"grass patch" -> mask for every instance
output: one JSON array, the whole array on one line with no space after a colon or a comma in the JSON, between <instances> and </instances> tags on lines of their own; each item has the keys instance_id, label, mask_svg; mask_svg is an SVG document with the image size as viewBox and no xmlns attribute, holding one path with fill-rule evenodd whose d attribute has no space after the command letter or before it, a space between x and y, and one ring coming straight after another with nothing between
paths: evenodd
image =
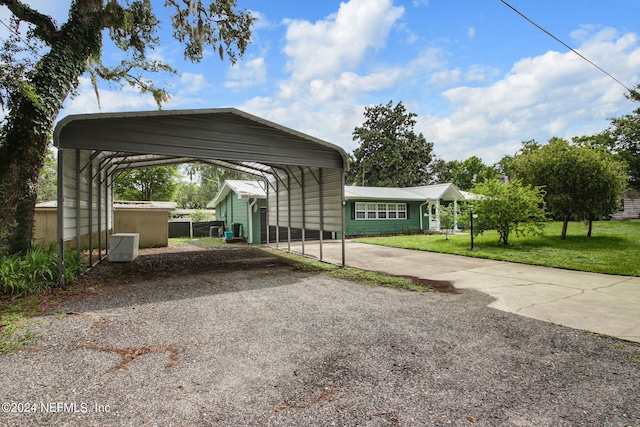
<instances>
[{"instance_id":1,"label":"grass patch","mask_svg":"<svg viewBox=\"0 0 640 427\"><path fill-rule=\"evenodd\" d=\"M329 273L330 276L335 278L362 283L371 286L379 286L400 289L404 289L416 292L432 291L433 289L427 286L418 284L407 278L387 275L381 273L368 271L352 268L341 268Z\"/></svg>"},{"instance_id":2,"label":"grass patch","mask_svg":"<svg viewBox=\"0 0 640 427\"><path fill-rule=\"evenodd\" d=\"M170 238L169 240L172 244L181 245L190 245L199 247L207 249L210 249L226 245L222 238L207 237L193 238L188 238Z\"/></svg>"},{"instance_id":3,"label":"grass patch","mask_svg":"<svg viewBox=\"0 0 640 427\"><path fill-rule=\"evenodd\" d=\"M358 238L353 241L395 247L467 256L582 271L631 276L640 276L640 220L594 222L592 237L587 237L584 222L570 222L566 240L559 240L562 222L550 222L542 236L509 236L513 246L499 245L497 232L491 231L475 238L474 246L477 251L469 251L470 241L470 234L449 235L448 240L442 235L402 235L387 237Z\"/></svg>"},{"instance_id":4,"label":"grass patch","mask_svg":"<svg viewBox=\"0 0 640 427\"><path fill-rule=\"evenodd\" d=\"M284 259L295 268L302 271L313 272L324 272L329 276L334 278L357 282L371 286L380 286L392 288L403 289L418 292L432 291L432 288L415 282L407 278L388 275L381 273L361 270L354 268L343 268L339 266L319 261L299 255L293 254L270 248L263 248L263 250L280 257Z\"/></svg>"},{"instance_id":5,"label":"grass patch","mask_svg":"<svg viewBox=\"0 0 640 427\"><path fill-rule=\"evenodd\" d=\"M0 354L3 354L28 344L36 336L26 328L25 321L28 318L41 313L37 298L31 298L29 299L19 299L8 303L0 304Z\"/></svg>"}]
</instances>

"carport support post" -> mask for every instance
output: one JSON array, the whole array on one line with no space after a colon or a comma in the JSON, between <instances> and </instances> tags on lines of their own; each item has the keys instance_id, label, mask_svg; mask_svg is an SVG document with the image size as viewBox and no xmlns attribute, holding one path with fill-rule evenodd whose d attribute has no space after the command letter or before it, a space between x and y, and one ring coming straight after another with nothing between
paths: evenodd
<instances>
[{"instance_id":1,"label":"carport support post","mask_svg":"<svg viewBox=\"0 0 640 427\"><path fill-rule=\"evenodd\" d=\"M91 159L87 169L88 178L89 182L88 195L88 212L89 210L88 221L89 235L88 237L89 241L88 245L89 253L89 262L88 267L93 267L93 189L94 185L93 172L93 161Z\"/></svg>"},{"instance_id":2,"label":"carport support post","mask_svg":"<svg viewBox=\"0 0 640 427\"><path fill-rule=\"evenodd\" d=\"M319 168L318 174L319 178L319 222L320 220L319 229L319 260L323 262L323 242L324 220L324 205L323 188L323 184L322 186L323 180L322 173L323 169Z\"/></svg>"},{"instance_id":3,"label":"carport support post","mask_svg":"<svg viewBox=\"0 0 640 427\"><path fill-rule=\"evenodd\" d=\"M304 170L300 167L301 177L300 183L301 191L301 206L302 220L301 243L302 255L305 256L305 240L306 236L305 235L306 222L305 220L306 212L305 205L306 207L305 198L305 185L304 174L305 176Z\"/></svg>"},{"instance_id":4,"label":"carport support post","mask_svg":"<svg viewBox=\"0 0 640 427\"><path fill-rule=\"evenodd\" d=\"M58 253L58 268L59 286L63 287L65 283L64 272L64 234L63 236L64 228L64 156L63 149L59 147L58 152L57 167L58 165L57 176L57 231Z\"/></svg>"},{"instance_id":5,"label":"carport support post","mask_svg":"<svg viewBox=\"0 0 640 427\"><path fill-rule=\"evenodd\" d=\"M345 198L345 185L346 183L344 170L341 179L341 207L342 205L341 214L341 219L342 237L341 241L342 251L342 267L346 267L345 246L346 220L345 209L346 205Z\"/></svg>"},{"instance_id":6,"label":"carport support post","mask_svg":"<svg viewBox=\"0 0 640 427\"><path fill-rule=\"evenodd\" d=\"M81 193L80 184L81 180L80 171L81 167L80 156L80 150L76 148L75 153L76 159L75 180L75 189L76 197L75 195L76 211L76 249L79 250L81 249L81 222L82 224L81 215L81 203L80 205Z\"/></svg>"},{"instance_id":7,"label":"carport support post","mask_svg":"<svg viewBox=\"0 0 640 427\"><path fill-rule=\"evenodd\" d=\"M291 253L291 185L290 176L287 171L287 232L288 238L287 247L287 251Z\"/></svg>"}]
</instances>

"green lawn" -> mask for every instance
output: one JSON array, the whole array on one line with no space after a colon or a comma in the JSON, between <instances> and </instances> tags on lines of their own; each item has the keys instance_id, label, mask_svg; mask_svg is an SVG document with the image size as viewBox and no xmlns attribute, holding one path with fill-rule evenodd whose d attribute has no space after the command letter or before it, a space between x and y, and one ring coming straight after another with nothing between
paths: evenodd
<instances>
[{"instance_id":1,"label":"green lawn","mask_svg":"<svg viewBox=\"0 0 640 427\"><path fill-rule=\"evenodd\" d=\"M509 239L515 246L505 246L497 243L498 237L497 232L488 232L474 239L475 251L470 251L470 237L468 233L450 236L447 241L444 235L401 235L390 237L359 238L354 241L388 246L453 254L568 269L619 275L640 276L640 220L604 221L594 222L592 237L586 237L586 225L581 222L569 223L567 239L563 241L559 239L562 222L550 222L547 227L543 236L510 236Z\"/></svg>"}]
</instances>

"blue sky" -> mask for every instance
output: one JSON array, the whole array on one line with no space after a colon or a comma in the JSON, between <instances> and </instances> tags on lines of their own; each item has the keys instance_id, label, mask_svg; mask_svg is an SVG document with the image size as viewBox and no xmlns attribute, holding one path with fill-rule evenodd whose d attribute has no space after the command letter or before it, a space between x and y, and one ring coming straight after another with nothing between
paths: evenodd
<instances>
[{"instance_id":1,"label":"blue sky","mask_svg":"<svg viewBox=\"0 0 640 427\"><path fill-rule=\"evenodd\" d=\"M365 106L402 101L409 111L418 114L416 129L434 144L435 154L449 161L476 155L491 164L508 154L514 154L523 140L535 139L542 143L555 136L568 138L596 133L606 128L611 117L619 116L639 107L626 99L623 87L523 19L499 0L366 0L301 2L297 0L236 0L257 17L252 43L243 59L234 66L210 52L200 64L184 63L180 47L170 36L170 23L165 16L162 47L153 53L180 71L180 76L159 76L173 96L164 109L234 107L341 146L349 153L357 146L352 139L353 128L362 124ZM640 84L640 0L508 0L510 4L623 82L628 88ZM88 80L82 78L78 96L66 101L61 117L69 114L156 109L153 100L127 89L103 86L100 108ZM68 9L68 1L28 1L62 22ZM107 47L105 58L117 58L117 53ZM153 0L154 6L161 12L165 0ZM6 11L0 9L0 19L6 19Z\"/></svg>"}]
</instances>

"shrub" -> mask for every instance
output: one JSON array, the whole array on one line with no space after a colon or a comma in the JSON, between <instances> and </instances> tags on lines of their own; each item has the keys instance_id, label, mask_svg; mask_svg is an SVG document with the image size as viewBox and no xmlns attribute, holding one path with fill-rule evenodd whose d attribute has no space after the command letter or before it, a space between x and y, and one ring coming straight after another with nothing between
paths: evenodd
<instances>
[{"instance_id":1,"label":"shrub","mask_svg":"<svg viewBox=\"0 0 640 427\"><path fill-rule=\"evenodd\" d=\"M190 215L193 222L196 222L211 221L215 220L215 216L212 214L202 210L197 210L197 211L193 213Z\"/></svg>"},{"instance_id":2,"label":"shrub","mask_svg":"<svg viewBox=\"0 0 640 427\"><path fill-rule=\"evenodd\" d=\"M58 272L58 251L55 244L50 244L46 246L33 246L26 255L6 255L0 256L0 293L17 295L38 293L48 287L57 285L60 278ZM83 269L83 262L80 252L75 250L65 249L65 284L72 284L75 278Z\"/></svg>"}]
</instances>

